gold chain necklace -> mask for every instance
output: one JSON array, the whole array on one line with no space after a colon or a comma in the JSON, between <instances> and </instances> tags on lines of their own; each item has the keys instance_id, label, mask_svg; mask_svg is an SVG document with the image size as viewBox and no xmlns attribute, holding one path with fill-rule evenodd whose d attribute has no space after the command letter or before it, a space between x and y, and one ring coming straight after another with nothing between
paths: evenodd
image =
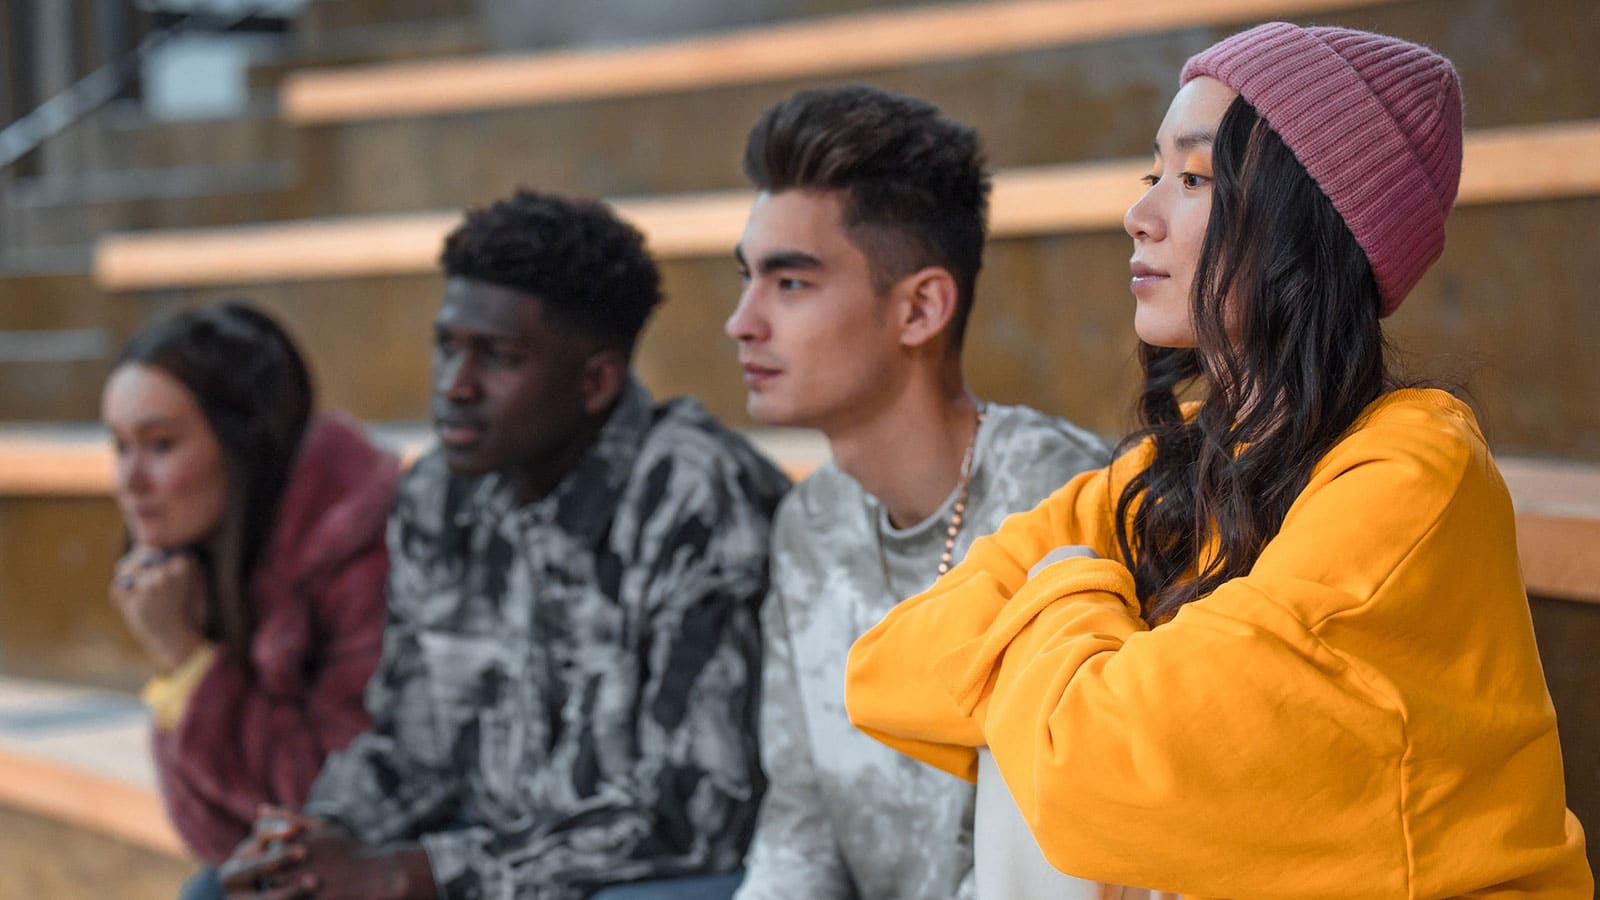
<instances>
[{"instance_id":1,"label":"gold chain necklace","mask_svg":"<svg viewBox=\"0 0 1600 900\"><path fill-rule=\"evenodd\" d=\"M986 406L979 404L977 410L976 424L972 438L965 451L961 465L958 493L946 531L946 537L937 572L940 578L952 568L954 545L964 523L970 488L976 445L986 413ZM880 568L885 588L891 596L898 596L893 589L888 568L881 526L877 517L873 517L871 522L876 539Z\"/></svg>"}]
</instances>

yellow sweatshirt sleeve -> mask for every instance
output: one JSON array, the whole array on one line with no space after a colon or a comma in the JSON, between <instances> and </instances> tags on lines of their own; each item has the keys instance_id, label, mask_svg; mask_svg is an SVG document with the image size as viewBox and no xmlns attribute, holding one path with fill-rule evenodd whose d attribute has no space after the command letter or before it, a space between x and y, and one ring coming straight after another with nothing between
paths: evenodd
<instances>
[{"instance_id":1,"label":"yellow sweatshirt sleeve","mask_svg":"<svg viewBox=\"0 0 1600 900\"><path fill-rule=\"evenodd\" d=\"M1588 897L1591 887L1577 823L1565 809L1559 749L1517 568L1509 502L1480 442L1432 400L1385 411L1329 454L1248 577L1232 580L1151 631L1139 619L1130 575L1117 560L1067 559L1026 580L1028 561L1079 536L1081 494L1066 490L975 546L965 562L930 591L898 607L852 649L846 699L854 721L879 740L948 771L971 778L973 746L987 744L1048 860L1069 875L1215 898L1448 897L1491 889L1521 896Z\"/></svg>"},{"instance_id":2,"label":"yellow sweatshirt sleeve","mask_svg":"<svg viewBox=\"0 0 1600 900\"><path fill-rule=\"evenodd\" d=\"M1112 518L1119 475L1142 466L1147 450L1138 448L1105 469L1083 472L1032 511L1010 515L995 534L976 540L963 561L925 593L904 601L854 645L849 658L847 699L850 718L864 732L899 751L969 781L976 780L976 747L985 745L980 721L957 701L948 682L952 663L942 662L935 650L961 640L988 640L992 653L1004 650L1004 640L1039 601L1049 602L1026 577L1030 568L1051 550L1063 545L1086 545L1103 557L1117 556ZM1118 563L1101 560L1101 568L1125 571ZM1114 617L1119 623L1127 620L1125 610ZM1015 593L1019 605L1007 608Z\"/></svg>"}]
</instances>

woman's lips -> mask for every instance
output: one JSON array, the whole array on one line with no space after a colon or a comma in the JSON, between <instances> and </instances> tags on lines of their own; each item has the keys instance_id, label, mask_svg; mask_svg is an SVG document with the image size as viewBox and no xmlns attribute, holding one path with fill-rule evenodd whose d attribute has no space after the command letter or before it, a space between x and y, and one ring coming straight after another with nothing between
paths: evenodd
<instances>
[{"instance_id":1,"label":"woman's lips","mask_svg":"<svg viewBox=\"0 0 1600 900\"><path fill-rule=\"evenodd\" d=\"M1130 265L1131 279L1130 286L1134 291L1165 281L1170 277L1167 273L1134 260Z\"/></svg>"}]
</instances>

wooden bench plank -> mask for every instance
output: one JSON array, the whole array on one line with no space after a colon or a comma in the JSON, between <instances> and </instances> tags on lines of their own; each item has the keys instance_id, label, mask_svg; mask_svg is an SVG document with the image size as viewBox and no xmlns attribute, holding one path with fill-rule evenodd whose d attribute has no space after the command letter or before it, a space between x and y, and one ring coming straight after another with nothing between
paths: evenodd
<instances>
[{"instance_id":1,"label":"wooden bench plank","mask_svg":"<svg viewBox=\"0 0 1600 900\"><path fill-rule=\"evenodd\" d=\"M158 795L154 791L60 763L0 749L0 804L82 827L126 842L180 859L188 859L188 853L167 818Z\"/></svg>"},{"instance_id":2,"label":"wooden bench plank","mask_svg":"<svg viewBox=\"0 0 1600 900\"><path fill-rule=\"evenodd\" d=\"M117 291L433 272L443 237L461 218L453 211L286 222L229 228L160 230L106 235L97 244L93 276L102 288ZM1460 201L1466 205L1600 195L1600 119L1479 131L1468 134ZM1116 229L1141 188L1138 179L1149 169L1146 160L1119 160L1011 169L995 174L990 233L997 237ZM728 255L739 238L753 194L746 190L615 200L616 210L643 230L659 259Z\"/></svg>"},{"instance_id":3,"label":"wooden bench plank","mask_svg":"<svg viewBox=\"0 0 1600 900\"><path fill-rule=\"evenodd\" d=\"M467 111L617 96L636 96L784 79L833 75L937 61L994 55L1186 28L1241 23L1389 4L1396 0L1154 0L1133 4L1120 0L1008 0L842 15L623 48L563 51L513 57L449 60L291 73L284 81L280 99L281 112L291 123L304 124Z\"/></svg>"},{"instance_id":4,"label":"wooden bench plank","mask_svg":"<svg viewBox=\"0 0 1600 900\"><path fill-rule=\"evenodd\" d=\"M1517 509L1518 539L1525 579L1531 593L1600 603L1600 466L1511 457L1499 462ZM70 437L48 437L0 433L0 496L104 496L111 490L111 455L102 438L87 428ZM753 432L751 438L797 479L805 476L825 456L826 447L813 433ZM429 442L426 433L418 428L400 444L404 456L414 458Z\"/></svg>"}]
</instances>

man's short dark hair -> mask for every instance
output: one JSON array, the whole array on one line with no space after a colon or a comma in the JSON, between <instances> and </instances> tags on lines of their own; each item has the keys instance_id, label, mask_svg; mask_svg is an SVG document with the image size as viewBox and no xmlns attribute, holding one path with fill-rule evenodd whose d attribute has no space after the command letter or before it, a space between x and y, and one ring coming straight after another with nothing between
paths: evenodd
<instances>
[{"instance_id":1,"label":"man's short dark hair","mask_svg":"<svg viewBox=\"0 0 1600 900\"><path fill-rule=\"evenodd\" d=\"M658 269L645 249L642 233L620 219L606 204L523 189L503 200L467 212L465 221L447 236L440 261L447 276L475 280L527 293L539 299L558 320L578 333L630 351L647 318L661 299Z\"/></svg>"},{"instance_id":2,"label":"man's short dark hair","mask_svg":"<svg viewBox=\"0 0 1600 900\"><path fill-rule=\"evenodd\" d=\"M952 347L961 346L982 259L990 182L977 132L945 116L932 103L863 85L804 90L768 109L750 130L743 161L744 174L762 191L774 193L790 190L845 191L843 223L853 242L867 257L875 290L882 294L897 280L931 264L951 272L958 288L958 305L951 324Z\"/></svg>"}]
</instances>

